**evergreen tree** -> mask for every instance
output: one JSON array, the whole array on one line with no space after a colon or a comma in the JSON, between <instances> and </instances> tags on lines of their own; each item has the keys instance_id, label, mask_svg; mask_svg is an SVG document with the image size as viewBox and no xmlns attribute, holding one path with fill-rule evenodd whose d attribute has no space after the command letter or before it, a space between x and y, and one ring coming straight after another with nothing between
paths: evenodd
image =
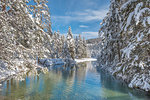
<instances>
[{"instance_id":1,"label":"evergreen tree","mask_svg":"<svg viewBox=\"0 0 150 100\"><path fill-rule=\"evenodd\" d=\"M103 66L108 67L109 71L116 76L120 77L128 83L129 83L129 87L134 87L143 89L147 91L150 90L150 88L148 87L144 87L145 85L149 85L149 83L147 80L149 76L148 71L148 65L149 67L148 61L150 58L150 49L149 43L150 45L149 39L150 29L149 31L150 24L149 20L150 12L150 1L148 0L111 0L111 3L109 11L107 15L104 19L99 34L100 35L104 33L103 38L103 43L101 43L102 49L98 59L99 59L100 65ZM145 81L142 83L140 83L143 79L143 75Z\"/></svg>"},{"instance_id":2,"label":"evergreen tree","mask_svg":"<svg viewBox=\"0 0 150 100\"><path fill-rule=\"evenodd\" d=\"M76 58L78 58L79 52L78 48L79 50L79 41L77 36L76 35L75 42L75 50Z\"/></svg>"},{"instance_id":3,"label":"evergreen tree","mask_svg":"<svg viewBox=\"0 0 150 100\"><path fill-rule=\"evenodd\" d=\"M58 57L59 53L59 34L56 32L55 31L52 37L51 47L52 51L51 56L52 54L52 58L58 58L59 56Z\"/></svg>"},{"instance_id":4,"label":"evergreen tree","mask_svg":"<svg viewBox=\"0 0 150 100\"><path fill-rule=\"evenodd\" d=\"M31 5L30 7L34 9L32 10L35 18L34 17L35 22L38 26L38 27L42 29L51 36L52 36L52 32L51 25L50 16L49 9L47 5L47 2L49 1L45 0L34 0L35 4L36 5Z\"/></svg>"},{"instance_id":5,"label":"evergreen tree","mask_svg":"<svg viewBox=\"0 0 150 100\"><path fill-rule=\"evenodd\" d=\"M86 58L87 56L87 44L85 38L83 36L83 56L81 57Z\"/></svg>"},{"instance_id":6,"label":"evergreen tree","mask_svg":"<svg viewBox=\"0 0 150 100\"><path fill-rule=\"evenodd\" d=\"M111 62L119 62L120 58L120 47L121 43L120 30L121 29L120 26L121 19L120 10L119 11L120 7L119 0L111 0L111 3L109 11L106 17L104 18L101 29L100 29L99 33L100 37L104 32L104 37L105 37L103 41L104 43L102 52L100 56L101 56L101 60L102 64L111 64Z\"/></svg>"},{"instance_id":7,"label":"evergreen tree","mask_svg":"<svg viewBox=\"0 0 150 100\"><path fill-rule=\"evenodd\" d=\"M63 46L63 58L68 60L72 58L70 53L69 50L69 46L67 42L66 40Z\"/></svg>"},{"instance_id":8,"label":"evergreen tree","mask_svg":"<svg viewBox=\"0 0 150 100\"><path fill-rule=\"evenodd\" d=\"M84 49L83 48L83 41L81 35L79 33L78 46L78 58L82 58L84 50L83 52Z\"/></svg>"},{"instance_id":9,"label":"evergreen tree","mask_svg":"<svg viewBox=\"0 0 150 100\"><path fill-rule=\"evenodd\" d=\"M75 44L73 36L71 31L71 27L70 26L68 31L67 38L67 46L72 59L75 59Z\"/></svg>"},{"instance_id":10,"label":"evergreen tree","mask_svg":"<svg viewBox=\"0 0 150 100\"><path fill-rule=\"evenodd\" d=\"M59 43L60 51L59 49L60 54L60 58L63 58L64 56L64 51L63 53L64 49L63 51L65 42L65 36L63 35L61 35L60 40L60 45Z\"/></svg>"}]
</instances>

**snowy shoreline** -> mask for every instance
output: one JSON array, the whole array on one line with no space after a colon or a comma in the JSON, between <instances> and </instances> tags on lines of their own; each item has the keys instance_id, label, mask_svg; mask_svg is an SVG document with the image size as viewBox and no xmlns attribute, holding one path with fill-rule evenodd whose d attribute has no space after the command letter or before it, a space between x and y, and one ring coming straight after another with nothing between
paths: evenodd
<instances>
[{"instance_id":1,"label":"snowy shoreline","mask_svg":"<svg viewBox=\"0 0 150 100\"><path fill-rule=\"evenodd\" d=\"M86 62L91 61L97 61L97 59L93 58L84 58L80 59L75 59L76 63Z\"/></svg>"},{"instance_id":2,"label":"snowy shoreline","mask_svg":"<svg viewBox=\"0 0 150 100\"><path fill-rule=\"evenodd\" d=\"M143 82L139 79L136 80L137 77L134 77L134 79L132 79L131 83L130 81L128 82L125 76L121 76L120 74L115 74L115 70L113 70L113 69L106 66L103 66L98 64L97 66L100 66L101 69L104 70L114 77L115 79L120 80L118 81L125 83L123 84L127 85L128 88L139 91L143 92L149 95L150 93L150 86L147 82L146 83L147 79L143 80ZM138 75L141 79L144 79L142 78L146 76L141 77L139 76L141 75ZM137 76L137 75L136 73L134 76ZM137 87L140 85L142 87Z\"/></svg>"},{"instance_id":3,"label":"snowy shoreline","mask_svg":"<svg viewBox=\"0 0 150 100\"><path fill-rule=\"evenodd\" d=\"M23 67L21 68L23 69L19 69L19 66L26 66L24 65L23 65L23 61L16 61L16 65L19 65L17 66L16 66L14 70L9 69L9 70L7 69L8 65L6 67L5 63L3 63L1 62L0 66L3 67L3 70L0 70L0 83L10 78L11 77L15 76L21 73L25 73L31 70L33 70L39 68L41 69L45 67L41 67L44 66L46 67L56 65L66 64L66 60L64 59L50 59L44 58L46 59L41 59L39 60L40 64L35 63L38 61L32 61L34 60L30 61L29 65L30 64L32 66L31 68ZM74 64L83 62L92 61L97 61L97 59L91 58L84 58L80 59L70 60L70 63Z\"/></svg>"}]
</instances>

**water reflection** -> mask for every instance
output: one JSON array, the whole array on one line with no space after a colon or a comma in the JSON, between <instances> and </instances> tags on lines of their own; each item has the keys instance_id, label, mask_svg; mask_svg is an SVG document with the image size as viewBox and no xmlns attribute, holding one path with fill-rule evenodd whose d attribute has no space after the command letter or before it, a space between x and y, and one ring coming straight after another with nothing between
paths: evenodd
<instances>
[{"instance_id":1,"label":"water reflection","mask_svg":"<svg viewBox=\"0 0 150 100\"><path fill-rule=\"evenodd\" d=\"M65 65L49 67L50 72L45 74L41 73L40 74L36 71L28 72L27 74L23 74L12 78L4 82L2 86L2 90L0 93L0 100L19 100L17 99L24 100L128 100L148 100L149 97L148 97L144 94L140 92L140 93L129 90L126 86L117 81L112 77L105 72L94 67L92 63L91 62L87 62L85 63L81 63L75 66L69 67L63 66Z\"/></svg>"}]
</instances>

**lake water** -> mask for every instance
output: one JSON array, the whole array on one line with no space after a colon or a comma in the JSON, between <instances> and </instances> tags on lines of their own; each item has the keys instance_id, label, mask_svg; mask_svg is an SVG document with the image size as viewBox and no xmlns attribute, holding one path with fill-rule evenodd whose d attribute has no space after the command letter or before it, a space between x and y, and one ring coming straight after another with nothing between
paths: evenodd
<instances>
[{"instance_id":1,"label":"lake water","mask_svg":"<svg viewBox=\"0 0 150 100\"><path fill-rule=\"evenodd\" d=\"M31 72L27 73L27 74L15 77L8 80L2 83L2 86L0 86L0 100L150 100L150 97L147 96L142 92L135 91L128 88L120 82L116 80L111 76L110 75L94 66L91 62L88 62L79 64L75 67L69 68L62 65L56 66L51 67L49 72L45 74L39 72L39 76L37 73Z\"/></svg>"}]
</instances>

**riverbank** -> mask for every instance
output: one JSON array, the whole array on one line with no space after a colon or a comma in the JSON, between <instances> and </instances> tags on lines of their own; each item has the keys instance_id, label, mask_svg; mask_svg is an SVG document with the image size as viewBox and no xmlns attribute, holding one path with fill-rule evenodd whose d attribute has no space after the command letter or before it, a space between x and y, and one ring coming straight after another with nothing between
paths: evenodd
<instances>
[{"instance_id":1,"label":"riverbank","mask_svg":"<svg viewBox=\"0 0 150 100\"><path fill-rule=\"evenodd\" d=\"M122 68L116 67L119 69L115 69L117 68L115 67L102 66L100 63L96 66L100 66L101 69L104 70L118 80L122 82L128 86L128 88L135 90L136 90L140 91L145 92L149 95L150 95L150 86L148 82L149 82L149 77L146 76L149 76L145 73L146 74L141 74L135 73L131 78L131 75L125 74L124 74L118 71ZM129 70L132 71L134 70Z\"/></svg>"},{"instance_id":2,"label":"riverbank","mask_svg":"<svg viewBox=\"0 0 150 100\"><path fill-rule=\"evenodd\" d=\"M13 60L15 61L11 61L13 62L13 66L12 66L9 64L3 61L0 61L0 82L1 82L7 79L12 76L15 76L21 73L27 73L29 70L39 68L40 67L37 63L36 65L36 60L23 60L25 61L21 60Z\"/></svg>"},{"instance_id":3,"label":"riverbank","mask_svg":"<svg viewBox=\"0 0 150 100\"><path fill-rule=\"evenodd\" d=\"M0 61L0 82L1 82L9 78L9 77L18 75L20 73L26 73L31 70L37 69L44 70L43 68L55 65L65 65L67 63L74 64L84 62L92 61L96 61L96 59L92 58L85 58L72 60L70 59L50 59L44 58L46 59L41 59L39 60L39 64L37 63L38 61L34 60L30 60L26 61L28 60L24 61L22 60L18 61L20 60L16 60L12 61L16 64L13 64L16 66L9 66L8 68L8 64L2 61Z\"/></svg>"},{"instance_id":4,"label":"riverbank","mask_svg":"<svg viewBox=\"0 0 150 100\"><path fill-rule=\"evenodd\" d=\"M86 62L91 61L97 61L97 59L93 58L83 58L79 59L75 59L76 63Z\"/></svg>"},{"instance_id":5,"label":"riverbank","mask_svg":"<svg viewBox=\"0 0 150 100\"><path fill-rule=\"evenodd\" d=\"M141 92L133 91L128 88L120 82L116 80L110 75L106 72L102 70L98 70L94 63L88 62L83 63L78 63L77 66L81 66L76 69L78 70L63 68L63 65L53 66L53 67L47 74L39 73L39 75L33 74L28 74L23 77L26 80L20 81L19 79L19 81L15 78L11 78L11 79L2 83L2 88L1 86L2 91L0 91L0 97L4 96L6 100L16 100L21 99L34 100L32 99L41 100L88 100L120 100L121 97L121 100L149 100L149 98L145 93Z\"/></svg>"}]
</instances>

